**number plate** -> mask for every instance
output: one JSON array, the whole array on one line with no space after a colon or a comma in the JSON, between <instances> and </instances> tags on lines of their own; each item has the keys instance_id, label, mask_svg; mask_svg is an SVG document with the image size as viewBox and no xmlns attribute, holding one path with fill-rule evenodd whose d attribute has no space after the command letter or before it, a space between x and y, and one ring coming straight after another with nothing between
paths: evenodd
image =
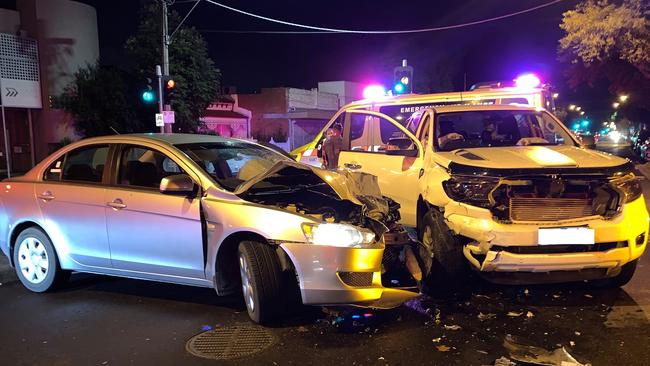
<instances>
[{"instance_id":1,"label":"number plate","mask_svg":"<svg viewBox=\"0 0 650 366\"><path fill-rule=\"evenodd\" d=\"M595 242L595 234L593 229L585 227L564 227L560 228L540 228L538 231L538 241L539 245L593 245Z\"/></svg>"}]
</instances>

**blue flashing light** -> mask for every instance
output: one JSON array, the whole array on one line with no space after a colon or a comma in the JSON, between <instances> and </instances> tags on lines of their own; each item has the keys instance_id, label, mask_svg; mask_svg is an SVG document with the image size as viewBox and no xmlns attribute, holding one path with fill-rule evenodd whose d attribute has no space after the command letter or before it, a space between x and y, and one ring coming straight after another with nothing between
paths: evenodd
<instances>
[{"instance_id":1,"label":"blue flashing light","mask_svg":"<svg viewBox=\"0 0 650 366\"><path fill-rule=\"evenodd\" d=\"M394 91L399 94L403 93L405 91L405 87L404 84L400 83L396 83L393 88Z\"/></svg>"},{"instance_id":2,"label":"blue flashing light","mask_svg":"<svg viewBox=\"0 0 650 366\"><path fill-rule=\"evenodd\" d=\"M142 94L142 100L146 103L151 103L155 101L155 95L153 91L147 90L149 91L144 91Z\"/></svg>"},{"instance_id":3,"label":"blue flashing light","mask_svg":"<svg viewBox=\"0 0 650 366\"><path fill-rule=\"evenodd\" d=\"M360 319L361 317L360 315L356 314L354 315L352 315L351 318L354 319Z\"/></svg>"},{"instance_id":4,"label":"blue flashing light","mask_svg":"<svg viewBox=\"0 0 650 366\"><path fill-rule=\"evenodd\" d=\"M580 127L580 125L576 123L576 124L573 125L573 128L574 130L578 130Z\"/></svg>"},{"instance_id":5,"label":"blue flashing light","mask_svg":"<svg viewBox=\"0 0 650 366\"><path fill-rule=\"evenodd\" d=\"M586 126L585 127L589 125L590 123L590 121L586 120L584 120L581 122L582 126Z\"/></svg>"}]
</instances>

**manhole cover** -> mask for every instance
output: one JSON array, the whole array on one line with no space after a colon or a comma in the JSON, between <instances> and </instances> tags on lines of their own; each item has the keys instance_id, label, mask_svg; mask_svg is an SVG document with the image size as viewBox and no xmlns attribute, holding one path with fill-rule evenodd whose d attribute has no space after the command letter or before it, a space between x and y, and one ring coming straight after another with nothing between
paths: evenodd
<instances>
[{"instance_id":1,"label":"manhole cover","mask_svg":"<svg viewBox=\"0 0 650 366\"><path fill-rule=\"evenodd\" d=\"M249 356L260 352L271 346L274 341L273 335L268 331L262 327L248 326L232 326L230 327L223 327L201 333L191 338L187 343L186 348L188 352L196 356L204 358L220 360L225 360Z\"/></svg>"}]
</instances>

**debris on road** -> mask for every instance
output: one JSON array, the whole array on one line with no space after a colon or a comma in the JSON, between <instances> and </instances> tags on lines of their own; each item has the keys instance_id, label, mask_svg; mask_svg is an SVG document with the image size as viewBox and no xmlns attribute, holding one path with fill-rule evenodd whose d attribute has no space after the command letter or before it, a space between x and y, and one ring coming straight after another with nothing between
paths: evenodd
<instances>
[{"instance_id":1,"label":"debris on road","mask_svg":"<svg viewBox=\"0 0 650 366\"><path fill-rule=\"evenodd\" d=\"M511 311L507 313L507 316L512 317L518 317L523 315L523 312L515 312Z\"/></svg>"},{"instance_id":2,"label":"debris on road","mask_svg":"<svg viewBox=\"0 0 650 366\"><path fill-rule=\"evenodd\" d=\"M432 341L434 343L440 343L442 339L443 338L439 337L437 338L433 338Z\"/></svg>"},{"instance_id":3,"label":"debris on road","mask_svg":"<svg viewBox=\"0 0 650 366\"><path fill-rule=\"evenodd\" d=\"M448 346L444 345L439 345L441 346L436 346L437 350L440 352L447 352L451 350L452 349Z\"/></svg>"},{"instance_id":4,"label":"debris on road","mask_svg":"<svg viewBox=\"0 0 650 366\"><path fill-rule=\"evenodd\" d=\"M552 351L549 351L543 348L524 344L511 335L507 335L504 341L504 346L509 352L512 359L516 361L537 365L552 366L587 366L591 364L582 364L574 358L567 350L565 347L561 347Z\"/></svg>"},{"instance_id":5,"label":"debris on road","mask_svg":"<svg viewBox=\"0 0 650 366\"><path fill-rule=\"evenodd\" d=\"M526 314L526 317L529 318L533 318L534 316L534 314L530 311L529 310Z\"/></svg>"},{"instance_id":6,"label":"debris on road","mask_svg":"<svg viewBox=\"0 0 650 366\"><path fill-rule=\"evenodd\" d=\"M492 313L487 313L485 314L481 312L480 311L477 317L479 320L483 321L495 318L496 316L496 314Z\"/></svg>"},{"instance_id":7,"label":"debris on road","mask_svg":"<svg viewBox=\"0 0 650 366\"><path fill-rule=\"evenodd\" d=\"M505 357L502 357L494 361L494 366L516 366L516 364L509 359Z\"/></svg>"},{"instance_id":8,"label":"debris on road","mask_svg":"<svg viewBox=\"0 0 650 366\"><path fill-rule=\"evenodd\" d=\"M444 325L445 330L457 331L462 329L461 326L457 325Z\"/></svg>"}]
</instances>

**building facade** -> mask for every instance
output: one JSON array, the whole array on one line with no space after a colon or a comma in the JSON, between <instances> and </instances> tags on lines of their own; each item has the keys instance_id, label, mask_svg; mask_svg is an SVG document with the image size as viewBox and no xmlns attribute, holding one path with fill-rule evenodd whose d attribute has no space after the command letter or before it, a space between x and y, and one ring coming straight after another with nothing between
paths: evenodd
<instances>
[{"instance_id":1,"label":"building facade","mask_svg":"<svg viewBox=\"0 0 650 366\"><path fill-rule=\"evenodd\" d=\"M72 119L62 111L51 107L52 98L61 94L79 68L96 63L99 57L99 52L96 11L93 7L70 0L16 0L15 9L0 9L0 78L2 93L0 103L4 106L7 148L2 142L0 169L6 173L8 166L14 172L24 172L60 145L62 139L76 137Z\"/></svg>"},{"instance_id":2,"label":"building facade","mask_svg":"<svg viewBox=\"0 0 650 366\"><path fill-rule=\"evenodd\" d=\"M272 140L277 143L286 143L290 150L303 145L312 140L342 105L361 98L361 92L359 84L345 81L336 81L332 82L320 82L319 87L310 90L284 87L272 88L262 88L259 94L238 94L239 104L252 112L251 125L251 136L256 139L266 141Z\"/></svg>"},{"instance_id":3,"label":"building facade","mask_svg":"<svg viewBox=\"0 0 650 366\"><path fill-rule=\"evenodd\" d=\"M251 111L239 106L237 95L224 95L209 106L205 114L201 119L204 125L202 133L215 133L220 136L247 139L251 138Z\"/></svg>"}]
</instances>

